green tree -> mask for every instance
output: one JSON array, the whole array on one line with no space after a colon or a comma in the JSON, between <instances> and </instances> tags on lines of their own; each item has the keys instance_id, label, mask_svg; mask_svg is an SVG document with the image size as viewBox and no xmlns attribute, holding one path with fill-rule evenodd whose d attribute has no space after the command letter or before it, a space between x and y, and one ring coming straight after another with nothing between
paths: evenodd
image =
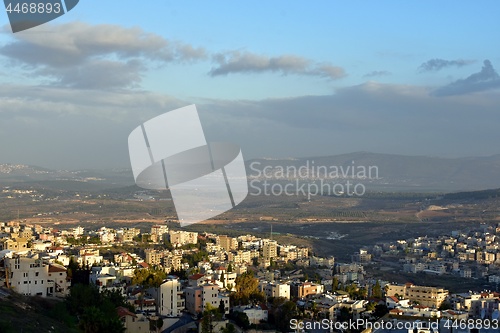
<instances>
[{"instance_id":1,"label":"green tree","mask_svg":"<svg viewBox=\"0 0 500 333\"><path fill-rule=\"evenodd\" d=\"M146 287L159 287L167 275L163 270L155 268L150 268L146 269L136 269L132 278L132 284L140 285Z\"/></svg>"},{"instance_id":2,"label":"green tree","mask_svg":"<svg viewBox=\"0 0 500 333\"><path fill-rule=\"evenodd\" d=\"M225 277L223 269L220 276L220 282L221 280L223 284L223 288L226 288L226 284Z\"/></svg>"},{"instance_id":3,"label":"green tree","mask_svg":"<svg viewBox=\"0 0 500 333\"><path fill-rule=\"evenodd\" d=\"M275 313L275 324L276 328L283 332L288 332L290 328L289 326L290 320L294 318L298 313L297 307L295 303L287 300Z\"/></svg>"},{"instance_id":4,"label":"green tree","mask_svg":"<svg viewBox=\"0 0 500 333\"><path fill-rule=\"evenodd\" d=\"M372 288L372 297L375 298L381 299L383 297L382 293L382 289L379 280L377 280L375 284Z\"/></svg>"},{"instance_id":5,"label":"green tree","mask_svg":"<svg viewBox=\"0 0 500 333\"><path fill-rule=\"evenodd\" d=\"M250 323L247 314L243 312L241 312L237 311L239 312L234 312L231 317L233 317L232 318L238 326L245 330L249 329L250 327Z\"/></svg>"},{"instance_id":6,"label":"green tree","mask_svg":"<svg viewBox=\"0 0 500 333\"><path fill-rule=\"evenodd\" d=\"M225 325L227 326L222 330L222 333L236 333L236 330L233 324L229 323Z\"/></svg>"},{"instance_id":7,"label":"green tree","mask_svg":"<svg viewBox=\"0 0 500 333\"><path fill-rule=\"evenodd\" d=\"M389 312L389 311L386 305L384 304L380 304L376 305L373 314L374 312L374 316L375 316L378 318L382 317Z\"/></svg>"},{"instance_id":8,"label":"green tree","mask_svg":"<svg viewBox=\"0 0 500 333\"><path fill-rule=\"evenodd\" d=\"M334 292L339 289L339 282L338 278L334 276L332 280L332 292Z\"/></svg>"},{"instance_id":9,"label":"green tree","mask_svg":"<svg viewBox=\"0 0 500 333\"><path fill-rule=\"evenodd\" d=\"M221 320L222 316L222 314L220 314L219 309L214 307L209 303L207 303L203 312L203 316L202 318L201 325L202 333L213 333L213 322L219 320Z\"/></svg>"},{"instance_id":10,"label":"green tree","mask_svg":"<svg viewBox=\"0 0 500 333\"><path fill-rule=\"evenodd\" d=\"M238 276L235 280L236 288L236 293L232 294L234 304L248 304L251 298L260 298L260 294L258 290L258 280L254 277L253 273L250 271L242 274Z\"/></svg>"}]
</instances>

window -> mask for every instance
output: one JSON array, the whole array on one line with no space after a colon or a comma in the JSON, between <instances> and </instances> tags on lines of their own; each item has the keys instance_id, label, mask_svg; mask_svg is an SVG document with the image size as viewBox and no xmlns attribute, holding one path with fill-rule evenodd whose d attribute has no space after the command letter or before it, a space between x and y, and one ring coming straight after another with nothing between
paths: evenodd
<instances>
[{"instance_id":1,"label":"window","mask_svg":"<svg viewBox=\"0 0 500 333\"><path fill-rule=\"evenodd\" d=\"M39 276L39 272L37 272L36 271L35 276Z\"/></svg>"}]
</instances>

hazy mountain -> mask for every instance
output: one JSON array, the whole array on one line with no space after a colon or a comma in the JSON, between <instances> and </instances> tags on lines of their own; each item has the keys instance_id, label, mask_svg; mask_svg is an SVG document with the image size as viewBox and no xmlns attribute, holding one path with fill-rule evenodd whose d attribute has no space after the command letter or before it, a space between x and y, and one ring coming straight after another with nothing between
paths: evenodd
<instances>
[{"instance_id":1,"label":"hazy mountain","mask_svg":"<svg viewBox=\"0 0 500 333\"><path fill-rule=\"evenodd\" d=\"M261 173L255 169L263 170L265 166L269 166L267 170L279 174L280 169L288 167L289 172L285 172L285 176L291 176L295 170L299 171L302 166L302 174L314 178L326 170L333 176L338 175L337 181L341 182L352 178L354 169L354 179L366 185L367 190L436 191L446 192L451 191L478 190L500 188L500 155L485 157L449 158L421 156L407 156L358 152L354 153L333 156L290 159L258 159L247 162L249 176L257 176ZM363 169L366 170L366 178L363 180ZM307 166L311 172L308 173L304 171ZM371 176L367 173L371 166ZM298 174L299 178L305 178Z\"/></svg>"},{"instance_id":2,"label":"hazy mountain","mask_svg":"<svg viewBox=\"0 0 500 333\"><path fill-rule=\"evenodd\" d=\"M363 183L368 191L426 191L451 192L500 188L500 155L485 157L447 158L424 156L410 156L358 152L348 154L302 158L271 159L263 158L246 161L247 173L250 179L266 179L270 181L290 181L298 179L302 181L313 181L319 178L324 178L331 182L344 182L348 180ZM65 182L65 187L71 187L71 183L87 183L90 188L93 183L96 189L111 188L134 185L131 169L95 170L81 170L75 171L55 170L23 165L0 164L0 180L3 184L25 182L41 182L48 181Z\"/></svg>"}]
</instances>

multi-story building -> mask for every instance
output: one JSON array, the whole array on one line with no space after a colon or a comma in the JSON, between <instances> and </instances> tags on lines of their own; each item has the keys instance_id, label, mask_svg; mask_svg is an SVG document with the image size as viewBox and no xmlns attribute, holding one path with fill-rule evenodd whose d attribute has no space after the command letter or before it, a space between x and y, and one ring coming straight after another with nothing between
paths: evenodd
<instances>
[{"instance_id":1,"label":"multi-story building","mask_svg":"<svg viewBox=\"0 0 500 333\"><path fill-rule=\"evenodd\" d=\"M263 255L264 259L266 262L276 258L277 256L277 251L278 245L276 241L274 240L264 240L263 245Z\"/></svg>"},{"instance_id":2,"label":"multi-story building","mask_svg":"<svg viewBox=\"0 0 500 333\"><path fill-rule=\"evenodd\" d=\"M272 283L265 281L260 281L259 286L260 290L265 293L266 297L283 297L287 299L290 299L290 284L277 282Z\"/></svg>"},{"instance_id":3,"label":"multi-story building","mask_svg":"<svg viewBox=\"0 0 500 333\"><path fill-rule=\"evenodd\" d=\"M164 236L167 235L169 230L167 225L153 225L151 228L151 233L150 231L151 236L151 240L154 242L160 242L164 240Z\"/></svg>"},{"instance_id":4,"label":"multi-story building","mask_svg":"<svg viewBox=\"0 0 500 333\"><path fill-rule=\"evenodd\" d=\"M134 237L140 234L140 229L136 228L124 228L120 230L118 230L117 235L118 239L122 242L132 242Z\"/></svg>"},{"instance_id":5,"label":"multi-story building","mask_svg":"<svg viewBox=\"0 0 500 333\"><path fill-rule=\"evenodd\" d=\"M228 252L228 261L234 263L238 264L241 263L251 263L252 259L251 256L251 252L246 250L237 250L239 251L234 251Z\"/></svg>"},{"instance_id":6,"label":"multi-story building","mask_svg":"<svg viewBox=\"0 0 500 333\"><path fill-rule=\"evenodd\" d=\"M410 283L403 285L387 284L387 290L386 295L389 296L396 296L394 295L402 296L409 299L410 301L415 302L423 306L427 306L433 308L438 308L448 295L448 290L441 288L432 287L424 286L416 286Z\"/></svg>"},{"instance_id":7,"label":"multi-story building","mask_svg":"<svg viewBox=\"0 0 500 333\"><path fill-rule=\"evenodd\" d=\"M323 285L317 284L310 282L300 282L298 283L292 283L290 286L290 293L292 297L303 298L312 295L320 294L324 292L324 288Z\"/></svg>"},{"instance_id":8,"label":"multi-story building","mask_svg":"<svg viewBox=\"0 0 500 333\"><path fill-rule=\"evenodd\" d=\"M169 253L168 255L163 257L161 261L162 266L169 272L172 270L180 270L182 267L182 257L181 255Z\"/></svg>"},{"instance_id":9,"label":"multi-story building","mask_svg":"<svg viewBox=\"0 0 500 333\"><path fill-rule=\"evenodd\" d=\"M37 259L28 257L15 256L14 258L5 258L5 263L8 286L20 294L31 296L40 296L44 297L51 296L59 296L63 297L67 295L70 286L70 282L67 278L67 272L65 268L59 265L51 265L44 263L41 259Z\"/></svg>"},{"instance_id":10,"label":"multi-story building","mask_svg":"<svg viewBox=\"0 0 500 333\"><path fill-rule=\"evenodd\" d=\"M226 235L219 235L216 239L216 244L218 245L227 252L229 252L237 249L238 247L238 242L236 238L233 238Z\"/></svg>"},{"instance_id":11,"label":"multi-story building","mask_svg":"<svg viewBox=\"0 0 500 333\"><path fill-rule=\"evenodd\" d=\"M159 287L157 291L157 299L158 311L159 315L169 316L171 317L175 316L176 317L181 315L181 311L185 308L185 301L183 297L183 293L182 289L181 284L177 277L169 276Z\"/></svg>"},{"instance_id":12,"label":"multi-story building","mask_svg":"<svg viewBox=\"0 0 500 333\"><path fill-rule=\"evenodd\" d=\"M195 314L202 313L204 310L207 304L209 304L214 307L219 307L222 301L222 305L224 303L225 313L229 313L229 295L220 292L220 287L216 284L210 284L208 283L203 285L195 287L188 287L185 289L186 297L186 308L190 313Z\"/></svg>"},{"instance_id":13,"label":"multi-story building","mask_svg":"<svg viewBox=\"0 0 500 333\"><path fill-rule=\"evenodd\" d=\"M145 252L145 260L148 264L153 265L160 265L164 256L166 255L165 251L160 251L153 249L146 249Z\"/></svg>"},{"instance_id":14,"label":"multi-story building","mask_svg":"<svg viewBox=\"0 0 500 333\"><path fill-rule=\"evenodd\" d=\"M198 233L197 232L193 232L179 231L170 230L169 233L170 240L171 244L175 246L176 247L182 246L188 244L197 244L198 237Z\"/></svg>"},{"instance_id":15,"label":"multi-story building","mask_svg":"<svg viewBox=\"0 0 500 333\"><path fill-rule=\"evenodd\" d=\"M28 250L28 238L14 237L13 239L11 238L5 238L1 240L0 241L0 250L24 251Z\"/></svg>"}]
</instances>

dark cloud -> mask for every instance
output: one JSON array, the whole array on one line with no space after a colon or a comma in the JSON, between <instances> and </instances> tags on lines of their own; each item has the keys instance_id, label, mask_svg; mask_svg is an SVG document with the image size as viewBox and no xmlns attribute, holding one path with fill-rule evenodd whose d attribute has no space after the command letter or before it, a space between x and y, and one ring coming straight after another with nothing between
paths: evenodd
<instances>
[{"instance_id":1,"label":"dark cloud","mask_svg":"<svg viewBox=\"0 0 500 333\"><path fill-rule=\"evenodd\" d=\"M247 52L232 51L227 53L218 53L213 56L213 60L217 65L208 73L212 76L226 75L234 73L254 73L273 72L280 73L284 75L292 74L299 75L306 75L322 77L330 79L339 79L347 75L343 68L323 63L316 63L305 58L291 55L285 55L274 57L270 57Z\"/></svg>"},{"instance_id":2,"label":"dark cloud","mask_svg":"<svg viewBox=\"0 0 500 333\"><path fill-rule=\"evenodd\" d=\"M444 96L468 94L470 93L483 91L498 88L500 88L500 77L493 67L489 60L485 60L481 72L475 73L464 79L460 79L434 91L432 95L439 96Z\"/></svg>"},{"instance_id":3,"label":"dark cloud","mask_svg":"<svg viewBox=\"0 0 500 333\"><path fill-rule=\"evenodd\" d=\"M474 60L465 60L461 59L453 60L447 60L435 58L427 61L421 64L418 69L419 72L439 71L440 70L449 67L462 67L471 64L475 62Z\"/></svg>"},{"instance_id":4,"label":"dark cloud","mask_svg":"<svg viewBox=\"0 0 500 333\"><path fill-rule=\"evenodd\" d=\"M359 151L366 151L412 155L446 155L450 156L485 155L498 153L500 134L496 128L500 120L498 111L500 92L482 95L474 94L444 98L435 98L426 87L383 84L370 82L365 84L341 89L328 95L256 100L216 100L196 102L208 141L230 141L240 145L246 159L265 156L276 157L322 156ZM87 90L75 88L23 86L2 84L0 88L0 142L16 142L16 145L0 145L0 157L3 162L12 161L58 168L109 167L128 167L127 138L131 130L147 120L166 112L195 102L195 100L180 100L160 94L128 90L118 91L94 90L91 95Z\"/></svg>"},{"instance_id":5,"label":"dark cloud","mask_svg":"<svg viewBox=\"0 0 500 333\"><path fill-rule=\"evenodd\" d=\"M384 76L391 75L391 72L384 70L380 71L373 71L362 76L365 78L375 77L379 77Z\"/></svg>"},{"instance_id":6,"label":"dark cloud","mask_svg":"<svg viewBox=\"0 0 500 333\"><path fill-rule=\"evenodd\" d=\"M54 79L53 83L67 86L97 89L130 87L140 83L142 74L147 68L147 63L154 63L163 64L171 62L189 62L206 58L206 51L202 48L197 48L184 43L168 40L158 35L146 32L139 28L125 28L114 25L91 25L79 22L48 26L54 31L47 32L45 26L37 29L45 29L43 33L36 33L37 27L28 33L13 34L15 40L0 47L0 54L8 58L12 64L25 68L30 69L30 73L49 77Z\"/></svg>"}]
</instances>

